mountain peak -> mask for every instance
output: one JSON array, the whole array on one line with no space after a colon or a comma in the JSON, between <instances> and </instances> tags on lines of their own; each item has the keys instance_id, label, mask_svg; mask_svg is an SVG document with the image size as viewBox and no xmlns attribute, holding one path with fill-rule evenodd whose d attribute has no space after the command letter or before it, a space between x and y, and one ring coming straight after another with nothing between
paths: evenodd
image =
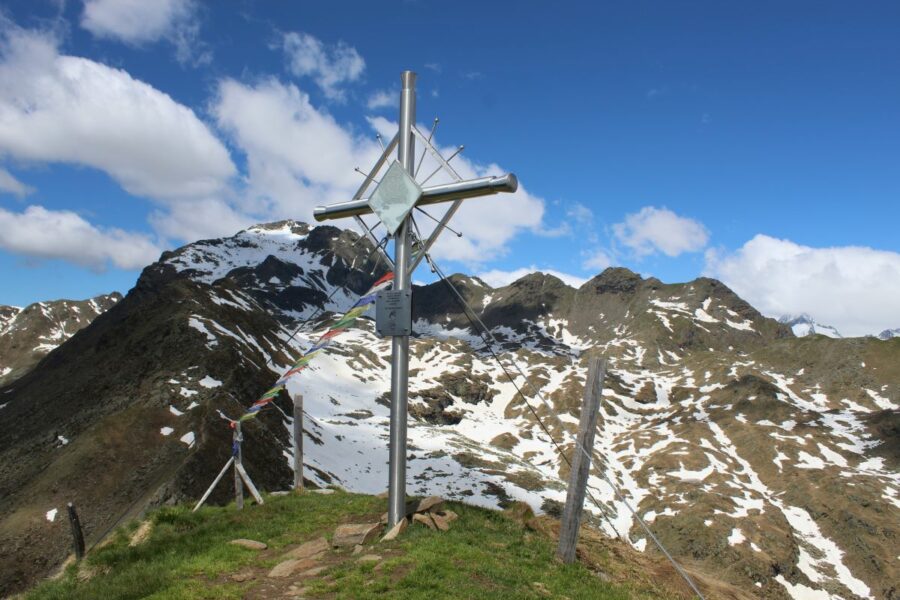
<instances>
[{"instance_id":1,"label":"mountain peak","mask_svg":"<svg viewBox=\"0 0 900 600\"><path fill-rule=\"evenodd\" d=\"M622 267L609 267L599 274L584 284L582 288L594 289L599 293L625 293L634 292L643 280L641 276L626 268Z\"/></svg>"},{"instance_id":2,"label":"mountain peak","mask_svg":"<svg viewBox=\"0 0 900 600\"><path fill-rule=\"evenodd\" d=\"M806 313L802 313L798 315L785 315L780 318L778 322L790 326L795 336L802 337L818 334L833 338L841 338L843 337L835 327L818 323L813 317Z\"/></svg>"}]
</instances>

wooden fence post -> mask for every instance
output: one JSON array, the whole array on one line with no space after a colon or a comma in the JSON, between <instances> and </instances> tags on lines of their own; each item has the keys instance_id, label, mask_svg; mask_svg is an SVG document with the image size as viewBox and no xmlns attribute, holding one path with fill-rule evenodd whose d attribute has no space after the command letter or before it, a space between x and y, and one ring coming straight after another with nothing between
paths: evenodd
<instances>
[{"instance_id":1,"label":"wooden fence post","mask_svg":"<svg viewBox=\"0 0 900 600\"><path fill-rule=\"evenodd\" d=\"M85 545L82 528L75 507L73 503L69 502L67 505L67 509L73 537L75 554L77 560L81 560L84 556L85 552Z\"/></svg>"},{"instance_id":2,"label":"wooden fence post","mask_svg":"<svg viewBox=\"0 0 900 600\"><path fill-rule=\"evenodd\" d=\"M572 454L571 465L565 508L562 517L557 557L564 563L569 564L575 561L576 548L591 461L590 457L593 446L600 401L606 366L604 361L596 357L591 359L585 386L576 444Z\"/></svg>"},{"instance_id":3,"label":"wooden fence post","mask_svg":"<svg viewBox=\"0 0 900 600\"><path fill-rule=\"evenodd\" d=\"M234 471L234 483L236 508L242 511L244 502L243 486L243 482L240 471L242 467L242 451L241 446L242 438L241 425L240 421L236 421L233 437Z\"/></svg>"},{"instance_id":4,"label":"wooden fence post","mask_svg":"<svg viewBox=\"0 0 900 600\"><path fill-rule=\"evenodd\" d=\"M294 456L293 460L294 474L294 490L298 491L303 489L303 395L298 393L293 398L293 434Z\"/></svg>"}]
</instances>

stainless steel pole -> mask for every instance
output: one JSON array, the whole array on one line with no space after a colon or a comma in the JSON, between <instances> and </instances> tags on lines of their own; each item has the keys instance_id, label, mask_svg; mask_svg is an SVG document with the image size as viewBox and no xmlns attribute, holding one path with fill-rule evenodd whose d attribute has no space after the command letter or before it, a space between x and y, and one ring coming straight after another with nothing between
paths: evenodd
<instances>
[{"instance_id":1,"label":"stainless steel pole","mask_svg":"<svg viewBox=\"0 0 900 600\"><path fill-rule=\"evenodd\" d=\"M393 336L392 341L391 401L390 422L388 527L392 527L405 517L406 466L409 336ZM398 160L412 177L414 173L414 141L412 129L415 125L416 96L415 91L416 73L405 70L401 75L401 96L399 122ZM402 291L410 289L410 275L408 271L410 256L410 217L407 217L394 235L395 259L394 290Z\"/></svg>"}]
</instances>

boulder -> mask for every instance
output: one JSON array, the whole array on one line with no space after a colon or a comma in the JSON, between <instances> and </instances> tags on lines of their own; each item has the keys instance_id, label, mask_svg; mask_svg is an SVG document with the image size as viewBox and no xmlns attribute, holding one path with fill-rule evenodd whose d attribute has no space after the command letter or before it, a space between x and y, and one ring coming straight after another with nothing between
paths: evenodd
<instances>
[{"instance_id":1,"label":"boulder","mask_svg":"<svg viewBox=\"0 0 900 600\"><path fill-rule=\"evenodd\" d=\"M362 524L350 524L338 526L334 534L332 541L332 545L336 547L343 547L369 543L376 538L381 528L381 523L366 523Z\"/></svg>"}]
</instances>

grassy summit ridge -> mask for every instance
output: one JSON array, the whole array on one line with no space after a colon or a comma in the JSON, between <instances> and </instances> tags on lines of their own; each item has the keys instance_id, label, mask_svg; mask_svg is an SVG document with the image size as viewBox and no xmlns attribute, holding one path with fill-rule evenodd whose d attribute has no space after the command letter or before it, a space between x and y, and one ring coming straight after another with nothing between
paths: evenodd
<instances>
[{"instance_id":1,"label":"grassy summit ridge","mask_svg":"<svg viewBox=\"0 0 900 600\"><path fill-rule=\"evenodd\" d=\"M269 570L283 560L284 553L300 544L323 536L329 539L339 523L378 521L384 508L384 500L371 496L337 492L331 495L309 494L268 497L264 506L250 506L239 512L232 507L206 507L193 514L188 506L165 507L149 515L150 533L139 543L133 544L139 525L136 521L114 533L110 541L92 552L81 566L70 565L60 578L44 582L25 596L29 599L114 599L141 598L164 599L275 598L571 598L611 599L672 597L648 582L625 587L604 581L609 578L579 563L565 567L554 560L554 543L550 537L502 513L457 503L448 504L459 516L448 532L436 532L415 523L394 542L370 544L357 556L349 549L328 550L320 561L325 570L313 576L294 575L281 581L267 577ZM265 542L269 548L258 552L227 543L239 537ZM359 561L366 555L376 554L381 560Z\"/></svg>"}]
</instances>

